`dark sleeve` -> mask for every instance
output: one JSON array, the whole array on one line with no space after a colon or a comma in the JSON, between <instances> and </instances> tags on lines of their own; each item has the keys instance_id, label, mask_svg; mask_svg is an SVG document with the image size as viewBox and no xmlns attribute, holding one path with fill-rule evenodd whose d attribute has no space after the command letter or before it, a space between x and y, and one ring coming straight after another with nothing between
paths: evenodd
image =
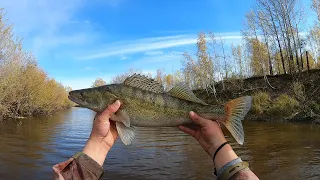
<instances>
[{"instance_id":1,"label":"dark sleeve","mask_svg":"<svg viewBox=\"0 0 320 180\"><path fill-rule=\"evenodd\" d=\"M244 169L238 172L229 178L231 179L229 180L256 180L260 179L248 168L245 168L247 169Z\"/></svg>"},{"instance_id":2,"label":"dark sleeve","mask_svg":"<svg viewBox=\"0 0 320 180\"><path fill-rule=\"evenodd\" d=\"M54 179L57 180L67 180L71 179L76 180L96 180L100 178L103 174L103 169L97 162L87 155L81 152L79 152L65 162L62 162L53 166L54 175Z\"/></svg>"}]
</instances>

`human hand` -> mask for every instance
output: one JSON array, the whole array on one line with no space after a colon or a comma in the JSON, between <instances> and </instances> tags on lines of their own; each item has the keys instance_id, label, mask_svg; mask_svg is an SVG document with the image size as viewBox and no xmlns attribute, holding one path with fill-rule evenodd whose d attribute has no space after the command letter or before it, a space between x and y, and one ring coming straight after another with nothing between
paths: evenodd
<instances>
[{"instance_id":1,"label":"human hand","mask_svg":"<svg viewBox=\"0 0 320 180\"><path fill-rule=\"evenodd\" d=\"M117 131L114 123L109 121L112 114L116 112L119 109L120 105L120 101L116 101L116 102L108 106L101 114L97 114L95 118L90 136L83 150L83 152L92 158L96 161L102 166L106 157L107 154L115 142L118 136L118 132Z\"/></svg>"},{"instance_id":2,"label":"human hand","mask_svg":"<svg viewBox=\"0 0 320 180\"><path fill-rule=\"evenodd\" d=\"M192 136L199 142L202 147L212 158L214 154L219 147L221 145L226 142L224 135L218 123L218 122L211 120L203 118L191 111L190 116L193 122L194 122L198 125L196 129L191 129L187 127L183 126L179 126L180 130ZM224 165L238 157L229 144L227 144L221 148L217 154L213 162L217 171L219 171ZM239 179L258 179L258 177L250 170L241 173L236 176Z\"/></svg>"},{"instance_id":3,"label":"human hand","mask_svg":"<svg viewBox=\"0 0 320 180\"><path fill-rule=\"evenodd\" d=\"M194 137L200 144L205 151L206 151L212 158L217 148L226 141L226 140L222 131L218 123L218 122L200 117L200 116L195 113L191 111L190 114L189 114L193 122L194 122L198 125L195 130L184 126L179 126L180 130Z\"/></svg>"}]
</instances>

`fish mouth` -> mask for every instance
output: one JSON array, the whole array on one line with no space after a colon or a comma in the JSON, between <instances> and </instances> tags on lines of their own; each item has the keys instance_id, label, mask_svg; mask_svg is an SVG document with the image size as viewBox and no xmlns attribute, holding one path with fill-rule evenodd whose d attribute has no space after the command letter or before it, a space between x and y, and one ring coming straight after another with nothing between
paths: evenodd
<instances>
[{"instance_id":1,"label":"fish mouth","mask_svg":"<svg viewBox=\"0 0 320 180\"><path fill-rule=\"evenodd\" d=\"M82 102L81 104L77 99L70 95L69 94L68 98L75 103L81 106L82 106Z\"/></svg>"},{"instance_id":2,"label":"fish mouth","mask_svg":"<svg viewBox=\"0 0 320 180\"><path fill-rule=\"evenodd\" d=\"M92 110L96 112L99 112L99 109L86 106L83 102L82 104L78 99L77 101L77 98L72 97L74 96L68 95L68 98L75 103L78 104L79 107L87 108Z\"/></svg>"}]
</instances>

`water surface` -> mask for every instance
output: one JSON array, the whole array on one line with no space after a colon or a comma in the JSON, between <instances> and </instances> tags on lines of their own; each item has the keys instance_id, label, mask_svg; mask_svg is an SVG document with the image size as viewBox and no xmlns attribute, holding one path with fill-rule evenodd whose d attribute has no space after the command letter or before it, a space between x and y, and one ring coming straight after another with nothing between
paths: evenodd
<instances>
[{"instance_id":1,"label":"water surface","mask_svg":"<svg viewBox=\"0 0 320 180\"><path fill-rule=\"evenodd\" d=\"M54 116L13 121L13 120L0 121L0 179L52 179L52 166L57 163L65 161L75 153L81 151L90 133L92 125L92 119L95 114L89 110L81 108L74 108L59 113ZM127 146L123 145L119 139L109 153L104 165L105 173L102 179L213 179L212 172L212 162L210 158L193 138L181 132L176 128L137 128L137 134L133 145ZM252 122L244 122L245 136L245 143L242 147L236 143L225 130L227 138L237 154L244 160L249 162L252 170L262 179L311 179L320 180L320 125L304 124L288 124Z\"/></svg>"}]
</instances>

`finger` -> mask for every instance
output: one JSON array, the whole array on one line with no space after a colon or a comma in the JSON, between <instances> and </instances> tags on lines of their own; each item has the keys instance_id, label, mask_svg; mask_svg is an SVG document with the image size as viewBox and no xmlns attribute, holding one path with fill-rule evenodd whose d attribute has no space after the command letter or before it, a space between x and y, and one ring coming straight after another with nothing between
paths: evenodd
<instances>
[{"instance_id":1,"label":"finger","mask_svg":"<svg viewBox=\"0 0 320 180\"><path fill-rule=\"evenodd\" d=\"M208 124L209 120L208 120L204 118L203 118L195 113L196 112L191 111L189 114L192 120L192 121L201 126L206 126Z\"/></svg>"},{"instance_id":2,"label":"finger","mask_svg":"<svg viewBox=\"0 0 320 180\"><path fill-rule=\"evenodd\" d=\"M196 130L191 129L181 125L180 127L179 125L179 129L184 132L194 137L195 137L196 133Z\"/></svg>"},{"instance_id":3,"label":"finger","mask_svg":"<svg viewBox=\"0 0 320 180\"><path fill-rule=\"evenodd\" d=\"M116 112L119 108L121 104L119 100L117 100L117 101L110 105L100 114L99 118L104 119L102 120L110 119L111 115Z\"/></svg>"}]
</instances>

